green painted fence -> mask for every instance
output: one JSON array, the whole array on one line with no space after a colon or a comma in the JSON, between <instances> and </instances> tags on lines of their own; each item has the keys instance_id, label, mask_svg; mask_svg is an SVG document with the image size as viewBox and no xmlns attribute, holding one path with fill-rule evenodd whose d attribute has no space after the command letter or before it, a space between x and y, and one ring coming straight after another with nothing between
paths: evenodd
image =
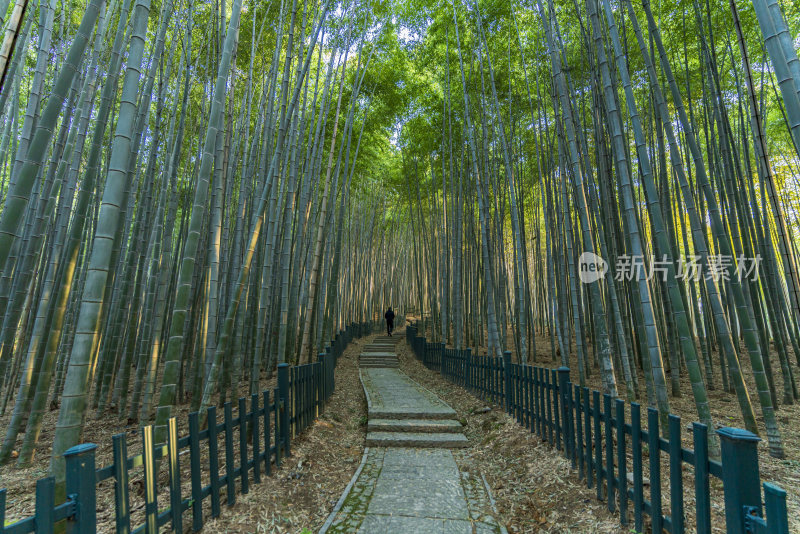
<instances>
[{"instance_id":1,"label":"green painted fence","mask_svg":"<svg viewBox=\"0 0 800 534\"><path fill-rule=\"evenodd\" d=\"M199 531L204 524L203 502L210 498L210 517L220 516L223 495L228 506L235 504L237 493L248 493L251 483L257 484L291 454L291 440L309 426L322 411L335 389L335 367L346 346L354 339L381 330L381 322L352 323L339 332L316 362L300 366L278 365L277 389L238 399L236 414L231 402L224 403L221 416L214 405L207 409L206 428L201 430L200 413L189 413L189 434L178 438L176 417L169 420L167 444L155 444L152 425L141 430L142 454L128 456L126 434L113 435L113 463L98 470L95 465L96 445L88 443L73 447L64 453L66 464L66 502L55 506L55 483L52 476L36 481L35 515L9 525L5 525L6 491L0 488L0 534L51 534L58 523L63 522L67 533L97 533L97 484L107 480L114 480L114 509L116 532L120 534L138 533L155 534L165 525L178 534L183 533L184 513L191 513L191 530ZM133 526L131 519L131 471L143 470L144 523ZM187 495L182 494L181 465L188 451L191 489ZM156 469L162 459L168 467L168 485L160 496ZM220 472L220 444L224 446L224 469ZM203 466L208 468L208 483L203 483ZM239 451L238 466L235 457L235 449Z\"/></svg>"},{"instance_id":2,"label":"green painted fence","mask_svg":"<svg viewBox=\"0 0 800 534\"><path fill-rule=\"evenodd\" d=\"M589 488L596 488L597 499L606 500L609 512L618 511L621 525L628 526L632 515L635 532L643 532L645 515L650 516L652 532L686 533L684 506L684 464L694 469L695 531L699 534L711 533L710 477L719 478L723 484L726 531L730 534L789 534L785 491L769 482L761 484L757 450L758 437L748 431L730 427L717 430L721 446L721 462L709 458L707 426L696 422L691 425L694 450L681 448L681 418L670 413L667 433L660 431L658 412L647 408L647 430L642 429L641 406L570 383L569 368L551 369L511 363L509 351L502 357L474 356L471 349L448 349L441 343L431 343L419 334L416 323L406 329L407 339L417 359L449 380L483 399L500 405L522 425L565 454ZM648 452L650 487L648 496L644 490L644 451ZM662 507L662 480L669 488L669 510ZM628 482L628 452L632 458L632 485ZM662 473L662 452L668 460L668 473Z\"/></svg>"}]
</instances>

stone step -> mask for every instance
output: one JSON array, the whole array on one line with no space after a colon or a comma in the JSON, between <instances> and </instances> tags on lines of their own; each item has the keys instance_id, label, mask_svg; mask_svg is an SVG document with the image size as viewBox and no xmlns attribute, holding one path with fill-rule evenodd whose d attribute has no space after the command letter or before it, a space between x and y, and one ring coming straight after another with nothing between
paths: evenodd
<instances>
[{"instance_id":1,"label":"stone step","mask_svg":"<svg viewBox=\"0 0 800 534\"><path fill-rule=\"evenodd\" d=\"M452 408L446 407L436 408L428 407L424 407L402 406L404 407L385 408L387 407L369 409L368 415L370 419L376 418L379 419L393 419L397 420L416 419L434 420L451 419L456 417L456 413Z\"/></svg>"},{"instance_id":2,"label":"stone step","mask_svg":"<svg viewBox=\"0 0 800 534\"><path fill-rule=\"evenodd\" d=\"M396 363L387 362L383 363L362 363L358 363L360 368L398 368L400 364Z\"/></svg>"},{"instance_id":3,"label":"stone step","mask_svg":"<svg viewBox=\"0 0 800 534\"><path fill-rule=\"evenodd\" d=\"M370 344L363 347L361 351L385 352L396 352L396 347L392 345L380 344Z\"/></svg>"},{"instance_id":4,"label":"stone step","mask_svg":"<svg viewBox=\"0 0 800 534\"><path fill-rule=\"evenodd\" d=\"M379 362L377 363L384 362L392 362L397 363L399 360L396 358L382 357L378 358L359 358L359 362Z\"/></svg>"},{"instance_id":5,"label":"stone step","mask_svg":"<svg viewBox=\"0 0 800 534\"><path fill-rule=\"evenodd\" d=\"M380 365L390 365L396 368L400 363L396 360L391 360L387 359L385 360L360 360L359 363L361 365L367 365L371 364Z\"/></svg>"},{"instance_id":6,"label":"stone step","mask_svg":"<svg viewBox=\"0 0 800 534\"><path fill-rule=\"evenodd\" d=\"M410 447L433 448L461 448L469 446L469 442L463 434L457 433L424 433L402 432L368 432L366 439L366 446L373 447Z\"/></svg>"},{"instance_id":7,"label":"stone step","mask_svg":"<svg viewBox=\"0 0 800 534\"><path fill-rule=\"evenodd\" d=\"M380 356L396 356L397 354L393 351L389 351L381 349L382 350L368 350L364 349L359 355Z\"/></svg>"},{"instance_id":8,"label":"stone step","mask_svg":"<svg viewBox=\"0 0 800 534\"><path fill-rule=\"evenodd\" d=\"M448 419L442 420L408 419L404 420L382 419L370 419L368 423L368 432L399 432L422 433L451 433L462 432L463 428L459 421Z\"/></svg>"}]
</instances>

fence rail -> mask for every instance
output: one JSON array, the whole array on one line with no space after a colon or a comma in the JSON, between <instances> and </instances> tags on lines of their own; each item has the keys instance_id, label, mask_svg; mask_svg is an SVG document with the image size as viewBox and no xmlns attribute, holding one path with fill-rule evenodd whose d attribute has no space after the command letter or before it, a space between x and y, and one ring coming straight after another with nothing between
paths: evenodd
<instances>
[{"instance_id":1,"label":"fence rail","mask_svg":"<svg viewBox=\"0 0 800 534\"><path fill-rule=\"evenodd\" d=\"M202 429L201 413L195 412L188 415L189 434L178 438L176 417L169 419L166 444L155 444L153 426L144 427L141 432L142 454L128 456L125 433L112 436L113 460L110 465L97 469L95 465L96 445L89 443L75 446L64 453L66 464L66 502L55 506L55 480L49 477L36 481L35 514L9 525L5 524L6 490L0 488L0 534L48 534L54 532L56 524L63 521L68 533L94 533L97 529L97 484L107 480L114 480L115 532L122 534L156 534L162 526L169 525L176 534L183 533L183 513L190 511L194 532L204 527L203 502L210 498L210 517L220 516L224 488L226 505L235 504L237 492L247 494L251 482L257 484L291 454L291 440L309 426L322 411L335 389L335 367L346 346L354 339L375 332L381 324L375 321L351 324L339 332L316 362L299 366L278 365L277 387L238 401L236 418L231 401L224 404L221 422L214 405L205 412L206 428ZM144 523L132 528L130 472L138 467L143 469ZM169 475L167 495L169 506L159 510L157 468L161 460L167 461ZM182 495L180 464L186 451L189 455L191 494ZM224 473L220 474L220 442L224 447ZM203 466L208 468L208 483L203 483ZM238 467L235 456L236 449L239 453Z\"/></svg>"},{"instance_id":2,"label":"fence rail","mask_svg":"<svg viewBox=\"0 0 800 534\"><path fill-rule=\"evenodd\" d=\"M686 533L684 505L684 464L694 469L696 533L711 533L710 477L721 479L723 486L726 530L728 534L789 534L785 490L767 482L763 483L763 501L757 451L758 437L745 430L727 427L717 430L721 449L721 462L709 458L707 426L696 422L691 425L694 450L681 447L681 418L669 413L667 433L661 433L658 411L647 408L647 430L642 429L641 405L630 402L626 420L626 401L570 383L569 368L551 369L511 363L509 351L501 357L474 356L471 349L447 349L443 343L430 343L421 335L415 322L405 330L407 339L418 361L480 398L499 404L522 425L565 454L589 488L596 488L597 499L606 500L609 512L619 511L620 524L627 527L632 514L634 531L643 532L645 514L650 517L653 532ZM663 508L662 482L669 483L669 510ZM666 482L662 479L661 453L666 454L669 464ZM650 485L649 500L644 492L644 465L649 469ZM628 469L629 459L632 466L630 484Z\"/></svg>"}]
</instances>

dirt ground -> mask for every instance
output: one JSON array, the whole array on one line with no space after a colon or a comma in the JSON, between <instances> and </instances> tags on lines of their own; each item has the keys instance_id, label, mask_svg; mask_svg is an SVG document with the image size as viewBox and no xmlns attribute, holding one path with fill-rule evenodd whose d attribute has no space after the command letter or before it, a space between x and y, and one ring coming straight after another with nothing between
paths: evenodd
<instances>
[{"instance_id":1,"label":"dirt ground","mask_svg":"<svg viewBox=\"0 0 800 534\"><path fill-rule=\"evenodd\" d=\"M608 513L606 503L597 500L595 489L588 489L568 460L500 410L445 380L417 361L404 341L397 347L402 370L445 400L457 411L472 446L455 454L462 468L478 469L485 477L496 501L499 519L512 534L540 532L631 532L631 527L620 527L618 515ZM205 533L295 533L316 532L324 522L358 466L362 454L367 420L365 399L358 376L357 355L370 336L351 343L336 369L336 391L320 419L292 442L293 456L258 485L251 485L248 495L238 495L234 507L227 507L223 496L221 517L209 520L209 502L204 500ZM782 461L769 457L764 441L759 447L762 478L782 486L789 494L790 532L800 532L800 406L781 406L778 416L787 456ZM46 475L57 411L47 413L40 449L32 467L18 470L13 463L0 468L0 487L8 488L7 523L34 513L33 481ZM87 425L85 440L98 444L97 466L110 464L112 434L127 432L130 455L141 450L137 427L124 425L112 415ZM736 399L718 389L710 392L713 419L720 426L741 426ZM98 489L99 532L113 532L113 481L105 481ZM696 418L686 376L681 377L686 391L680 398L670 398L672 412L683 416L684 426ZM141 524L143 510L141 474L131 472L133 525ZM717 529L724 529L721 484L712 477L712 521ZM691 469L684 470L687 526L693 527L693 499ZM549 341L537 339L538 365L554 367L561 363L550 361ZM165 465L159 475L161 490L160 510L168 506ZM175 410L181 436L187 432L187 406ZM599 376L595 371L586 382L588 387L600 389ZM691 448L691 433L684 432L684 447ZM189 479L186 475L182 495L189 495ZM664 486L664 510L668 511L668 488ZM190 513L184 514L184 529L190 529ZM7 425L10 414L0 420L0 429ZM266 380L262 387L272 387L275 382ZM188 455L180 467L188 469ZM208 472L203 473L203 484L207 483ZM219 455L224 459L224 446Z\"/></svg>"},{"instance_id":2,"label":"dirt ground","mask_svg":"<svg viewBox=\"0 0 800 534\"><path fill-rule=\"evenodd\" d=\"M336 370L336 390L322 417L292 443L292 457L273 475L252 488L249 494L239 497L232 508L224 510L222 516L207 523L203 531L223 534L278 533L294 533L317 532L329 515L360 463L364 447L367 417L366 402L358 373L358 356L363 345L369 342L370 336L354 341L346 350Z\"/></svg>"},{"instance_id":3,"label":"dirt ground","mask_svg":"<svg viewBox=\"0 0 800 534\"><path fill-rule=\"evenodd\" d=\"M594 499L594 490L586 489L565 459L496 408L480 413L486 405L461 388L453 385L417 362L406 342L400 342L398 350L402 370L444 399L458 412L472 446L456 452L457 461L462 468L478 469L486 478L493 492L501 521L512 534L531 532L620 532L618 519L606 511L605 504ZM316 532L322 525L357 468L363 448L366 417L366 406L357 370L356 351L342 359L337 370L337 392L322 419L294 443L292 462L244 496L218 519L208 522L205 527L216 533L293 533Z\"/></svg>"},{"instance_id":4,"label":"dirt ground","mask_svg":"<svg viewBox=\"0 0 800 534\"><path fill-rule=\"evenodd\" d=\"M762 482L771 482L786 490L790 532L800 534L800 403L779 405L776 416L782 439L785 455L782 459L773 458L769 454L764 428L764 421L758 400L757 391L748 360L744 356L742 362L745 380L762 439L758 446L759 466ZM727 427L744 428L744 423L735 394L724 392L718 363L720 358L714 353L714 388L707 391L712 420L716 429ZM681 397L669 396L670 412L681 417L683 448L693 449L692 434L688 429L690 423L698 420L697 413L687 372L682 371L680 375ZM723 497L721 481L712 476L710 485L712 497L712 528L722 530L724 523ZM693 470L684 465L684 476L687 525L694 525L693 513L694 493L688 491L694 483L692 475ZM541 361L535 364L555 368L561 364L551 360L549 338L536 339ZM779 401L782 398L782 381L777 355L774 351L771 355ZM599 373L595 368L585 384L591 389L603 390ZM570 363L571 369L577 369L577 360L573 353ZM639 400L644 415L647 404L646 397ZM662 461L662 471L666 480L668 463ZM640 382L641 396L646 394L643 378ZM740 355L747 355L746 347L740 346ZM643 414L643 429L646 429L646 418ZM572 379L577 382L579 378L573 374ZM664 484L664 496L669 487ZM631 413L626 409L626 418ZM790 359L794 357L790 350Z\"/></svg>"},{"instance_id":5,"label":"dirt ground","mask_svg":"<svg viewBox=\"0 0 800 534\"><path fill-rule=\"evenodd\" d=\"M251 482L249 494L236 496L236 504L231 508L227 507L224 487L222 493L222 515L216 519L210 519L210 499L204 499L205 532L222 533L281 533L315 531L320 527L359 464L362 455L366 425L366 403L358 376L357 359L360 349L371 337L352 341L340 359L336 372L336 390L319 420L292 441L292 456L268 477L262 476L261 483L256 485ZM46 412L39 449L32 465L23 469L18 469L13 461L0 468L0 487L7 490L6 525L35 514L34 481L47 476L52 442L58 410ZM112 435L126 432L129 456L142 451L138 426L125 424L111 414L86 425L84 441L97 444L96 465L100 467L110 464L112 459ZM98 533L114 532L114 480L107 480L98 485ZM131 503L131 522L134 527L144 522L143 476L140 468L130 471ZM167 462L162 462L159 474L159 511L169 507ZM182 494L185 498L191 493L188 454L181 454ZM181 405L174 410L180 436L188 433L188 405ZM201 446L202 484L209 484L207 449ZM219 459L220 475L226 470L224 440L220 439ZM184 531L191 530L191 513L184 514ZM234 457L238 465L238 430L234 438ZM0 429L4 429L10 419L10 413L0 419ZM275 380L262 381L262 388L274 388Z\"/></svg>"},{"instance_id":6,"label":"dirt ground","mask_svg":"<svg viewBox=\"0 0 800 534\"><path fill-rule=\"evenodd\" d=\"M743 364L745 380L762 434L762 441L758 444L760 474L763 482L771 482L786 490L790 532L800 534L800 403L781 404L776 414L786 458L776 459L769 455L764 428L764 424L749 363L744 359ZM745 428L735 395L724 391L719 371L718 356L714 353L714 389L707 390L713 423L717 429L726 426ZM683 448L693 449L692 434L688 429L689 425L698 418L687 374L683 371L680 375L681 397L669 396L670 412L681 417ZM712 476L710 480L712 503L712 529L716 532L724 532L724 516L722 482ZM693 471L690 466L684 465L684 496L687 532L694 532L694 508ZM561 361L552 361L549 337L536 336L536 358L532 365L553 368L560 367ZM602 391L602 385L598 369L593 369L585 383L588 388ZM782 398L782 382L776 352L771 354L776 377L779 398ZM577 360L573 344L568 366L572 369L571 379L578 383ZM669 484L662 484L663 509L666 516L669 512ZM669 467L666 454L662 454L662 478L666 481ZM642 428L646 430L646 397L638 400L642 405L643 420ZM644 379L640 378L640 394L645 395ZM649 498L649 486L644 486L645 498ZM406 359L413 360L413 353L409 350ZM498 417L508 418L503 412L498 412ZM590 344L587 349L592 356L592 348ZM742 354L746 354L746 348L741 346ZM565 532L569 531L556 529L552 532ZM423 373L419 379L423 380L427 375ZM521 532L535 532L535 530L521 530ZM626 411L626 417L630 416L629 407ZM630 456L628 473L631 474ZM589 494L594 495L594 490L590 490ZM413 361L423 369L423 365ZM484 348L479 353L485 354Z\"/></svg>"}]
</instances>

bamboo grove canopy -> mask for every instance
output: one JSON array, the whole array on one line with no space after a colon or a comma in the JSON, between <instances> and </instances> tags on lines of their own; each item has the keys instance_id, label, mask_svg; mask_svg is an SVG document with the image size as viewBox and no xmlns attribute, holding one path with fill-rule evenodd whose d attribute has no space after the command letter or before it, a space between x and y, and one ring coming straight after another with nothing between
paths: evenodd
<instances>
[{"instance_id":1,"label":"bamboo grove canopy","mask_svg":"<svg viewBox=\"0 0 800 534\"><path fill-rule=\"evenodd\" d=\"M766 435L772 456L784 456L776 409L797 401L800 366L800 278L797 271L800 176L800 5L787 0L662 0L404 0L378 2L366 0L0 0L3 32L0 60L0 414L10 414L0 450L0 462L31 463L40 440L45 411L58 409L50 469L63 478L62 452L78 442L92 418L114 417L142 425L154 422L159 443L175 406L187 403L195 410L260 389L280 362L307 363L344 324L379 317L387 305L416 314L434 338L457 347L480 347L493 356L510 349L516 361L575 365L581 384L597 373L606 393L647 402L666 418L673 398L691 393L699 421L711 425L710 389L735 395L746 429Z\"/></svg>"}]
</instances>

